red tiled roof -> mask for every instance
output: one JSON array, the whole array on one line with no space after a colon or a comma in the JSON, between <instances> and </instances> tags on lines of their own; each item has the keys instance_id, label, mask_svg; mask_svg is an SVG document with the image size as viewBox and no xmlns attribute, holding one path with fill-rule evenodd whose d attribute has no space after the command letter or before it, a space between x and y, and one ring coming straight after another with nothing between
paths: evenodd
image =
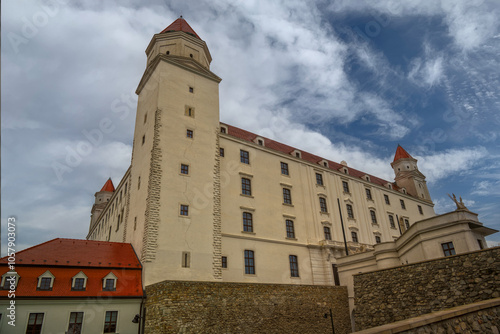
<instances>
[{"instance_id":1,"label":"red tiled roof","mask_svg":"<svg viewBox=\"0 0 500 334\"><path fill-rule=\"evenodd\" d=\"M201 39L185 20L181 17L176 20L162 31L159 34L164 33L176 31L181 31L189 34L201 40Z\"/></svg>"},{"instance_id":2,"label":"red tiled roof","mask_svg":"<svg viewBox=\"0 0 500 334\"><path fill-rule=\"evenodd\" d=\"M394 158L393 162L397 161L397 160L405 158L409 158L413 159L413 157L405 150L399 145L398 145Z\"/></svg>"},{"instance_id":3,"label":"red tiled roof","mask_svg":"<svg viewBox=\"0 0 500 334\"><path fill-rule=\"evenodd\" d=\"M295 148L275 141L255 134L245 130L223 123L228 128L228 134L235 137L246 141L253 142L257 136L263 139L265 147L284 153L289 154L295 150L300 151L302 159L315 164L323 160L328 162L329 169L340 171L344 166L338 163L312 154ZM387 181L372 175L363 172L350 167L347 168L350 176L362 178L366 175L370 177L370 182L379 185L384 186L390 182L395 190L399 189L395 183Z\"/></svg>"},{"instance_id":4,"label":"red tiled roof","mask_svg":"<svg viewBox=\"0 0 500 334\"><path fill-rule=\"evenodd\" d=\"M115 188L112 182L111 178L109 178L104 185L100 191L114 192L115 190Z\"/></svg>"},{"instance_id":5,"label":"red tiled roof","mask_svg":"<svg viewBox=\"0 0 500 334\"><path fill-rule=\"evenodd\" d=\"M143 295L141 275L141 269L130 270L122 269L98 268L52 267L17 265L15 269L20 277L16 290L16 297L72 297L76 298L81 297L142 297ZM44 274L48 269L55 277L52 290L48 291L37 291L37 280L40 275ZM71 291L72 277L79 273L81 271L88 277L85 291ZM111 271L117 278L115 291L103 291L102 285L104 277L110 273ZM0 298L7 296L9 290L0 290ZM5 274L8 270L8 266L0 268L0 275Z\"/></svg>"},{"instance_id":6,"label":"red tiled roof","mask_svg":"<svg viewBox=\"0 0 500 334\"><path fill-rule=\"evenodd\" d=\"M16 253L16 264L21 265L62 266L95 267L120 268L142 268L141 264L131 244L126 243L95 241L75 239L67 239L57 238ZM0 258L0 265L8 262L7 257Z\"/></svg>"}]
</instances>

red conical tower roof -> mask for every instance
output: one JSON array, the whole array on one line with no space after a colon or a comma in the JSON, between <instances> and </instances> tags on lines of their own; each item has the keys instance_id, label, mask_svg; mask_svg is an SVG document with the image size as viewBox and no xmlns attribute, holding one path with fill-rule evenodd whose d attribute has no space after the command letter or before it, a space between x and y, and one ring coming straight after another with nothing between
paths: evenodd
<instances>
[{"instance_id":1,"label":"red conical tower roof","mask_svg":"<svg viewBox=\"0 0 500 334\"><path fill-rule=\"evenodd\" d=\"M410 154L399 145L398 145L394 158L393 162L395 162L398 160L405 158L409 158L414 159Z\"/></svg>"},{"instance_id":2,"label":"red conical tower roof","mask_svg":"<svg viewBox=\"0 0 500 334\"><path fill-rule=\"evenodd\" d=\"M162 31L159 33L164 33L177 31L181 31L189 34L201 40L201 39L185 20L184 20L181 15L180 18L179 18Z\"/></svg>"},{"instance_id":3,"label":"red conical tower roof","mask_svg":"<svg viewBox=\"0 0 500 334\"><path fill-rule=\"evenodd\" d=\"M114 192L115 190L115 188L112 182L111 178L109 178L104 185L100 191Z\"/></svg>"}]
</instances>

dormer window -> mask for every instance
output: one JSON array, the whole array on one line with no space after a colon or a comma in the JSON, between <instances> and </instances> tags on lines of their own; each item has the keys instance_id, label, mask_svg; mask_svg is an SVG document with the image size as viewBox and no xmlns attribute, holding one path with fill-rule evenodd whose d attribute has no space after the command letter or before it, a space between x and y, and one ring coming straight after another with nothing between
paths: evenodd
<instances>
[{"instance_id":1,"label":"dormer window","mask_svg":"<svg viewBox=\"0 0 500 334\"><path fill-rule=\"evenodd\" d=\"M226 132L227 134L227 128L223 126L221 126L220 131L220 132L225 134Z\"/></svg>"},{"instance_id":2,"label":"dormer window","mask_svg":"<svg viewBox=\"0 0 500 334\"><path fill-rule=\"evenodd\" d=\"M344 167L343 166L342 171L344 174L349 174L348 169L349 168Z\"/></svg>"},{"instance_id":3,"label":"dormer window","mask_svg":"<svg viewBox=\"0 0 500 334\"><path fill-rule=\"evenodd\" d=\"M323 159L324 160L319 161L318 163L324 167L327 168L329 167L328 161L327 161Z\"/></svg>"},{"instance_id":4,"label":"dormer window","mask_svg":"<svg viewBox=\"0 0 500 334\"><path fill-rule=\"evenodd\" d=\"M290 153L290 154L296 157L297 158L301 158L301 152L297 150L295 150Z\"/></svg>"},{"instance_id":5,"label":"dormer window","mask_svg":"<svg viewBox=\"0 0 500 334\"><path fill-rule=\"evenodd\" d=\"M46 271L46 272L38 277L37 290L52 291L54 281L55 277L50 271Z\"/></svg>"},{"instance_id":6,"label":"dormer window","mask_svg":"<svg viewBox=\"0 0 500 334\"><path fill-rule=\"evenodd\" d=\"M260 137L256 137L253 141L255 143L259 145L260 146L265 146L265 143L264 138Z\"/></svg>"},{"instance_id":7,"label":"dormer window","mask_svg":"<svg viewBox=\"0 0 500 334\"><path fill-rule=\"evenodd\" d=\"M10 271L2 275L1 281L1 285L4 290L14 290L17 286L20 277L17 272L13 271Z\"/></svg>"},{"instance_id":8,"label":"dormer window","mask_svg":"<svg viewBox=\"0 0 500 334\"><path fill-rule=\"evenodd\" d=\"M72 290L75 291L83 291L86 289L86 285L88 277L81 271L79 273L72 277Z\"/></svg>"},{"instance_id":9,"label":"dormer window","mask_svg":"<svg viewBox=\"0 0 500 334\"><path fill-rule=\"evenodd\" d=\"M103 290L106 291L116 291L117 277L111 272L103 278Z\"/></svg>"}]
</instances>

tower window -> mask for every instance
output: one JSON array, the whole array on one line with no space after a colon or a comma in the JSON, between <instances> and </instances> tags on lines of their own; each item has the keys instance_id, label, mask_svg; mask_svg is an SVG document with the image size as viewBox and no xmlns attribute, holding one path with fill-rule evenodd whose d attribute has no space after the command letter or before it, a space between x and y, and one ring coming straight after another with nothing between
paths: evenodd
<instances>
[{"instance_id":1,"label":"tower window","mask_svg":"<svg viewBox=\"0 0 500 334\"><path fill-rule=\"evenodd\" d=\"M224 157L224 152L225 154L224 149L225 148L221 148L219 149L220 153L220 156L223 157Z\"/></svg>"},{"instance_id":2,"label":"tower window","mask_svg":"<svg viewBox=\"0 0 500 334\"><path fill-rule=\"evenodd\" d=\"M295 237L294 226L294 222L291 220L286 220L286 232L287 238L291 238L294 239Z\"/></svg>"},{"instance_id":3,"label":"tower window","mask_svg":"<svg viewBox=\"0 0 500 334\"><path fill-rule=\"evenodd\" d=\"M322 197L319 198L320 207L320 211L326 213L328 212L327 208L326 199Z\"/></svg>"},{"instance_id":4,"label":"tower window","mask_svg":"<svg viewBox=\"0 0 500 334\"><path fill-rule=\"evenodd\" d=\"M323 181L322 174L318 173L316 173L316 184L319 185L323 186Z\"/></svg>"},{"instance_id":5,"label":"tower window","mask_svg":"<svg viewBox=\"0 0 500 334\"><path fill-rule=\"evenodd\" d=\"M410 228L410 224L408 219L403 220L405 221L405 226L407 230Z\"/></svg>"},{"instance_id":6,"label":"tower window","mask_svg":"<svg viewBox=\"0 0 500 334\"><path fill-rule=\"evenodd\" d=\"M365 189L366 195L368 200L372 200L372 197L371 190L367 188Z\"/></svg>"},{"instance_id":7,"label":"tower window","mask_svg":"<svg viewBox=\"0 0 500 334\"><path fill-rule=\"evenodd\" d=\"M444 254L444 256L449 256L457 254L455 252L454 246L452 241L447 243L443 243L441 244Z\"/></svg>"},{"instance_id":8,"label":"tower window","mask_svg":"<svg viewBox=\"0 0 500 334\"><path fill-rule=\"evenodd\" d=\"M391 228L395 228L395 224L394 217L391 215L387 216L389 217L390 226Z\"/></svg>"},{"instance_id":9,"label":"tower window","mask_svg":"<svg viewBox=\"0 0 500 334\"><path fill-rule=\"evenodd\" d=\"M188 216L189 210L189 206L187 205L182 205L181 203L180 208L180 215L184 216Z\"/></svg>"},{"instance_id":10,"label":"tower window","mask_svg":"<svg viewBox=\"0 0 500 334\"><path fill-rule=\"evenodd\" d=\"M193 87L189 87L189 91L190 93L194 93L194 88Z\"/></svg>"},{"instance_id":11,"label":"tower window","mask_svg":"<svg viewBox=\"0 0 500 334\"><path fill-rule=\"evenodd\" d=\"M372 222L372 224L377 224L377 220L375 211L374 210L370 210L370 214Z\"/></svg>"},{"instance_id":12,"label":"tower window","mask_svg":"<svg viewBox=\"0 0 500 334\"><path fill-rule=\"evenodd\" d=\"M182 267L185 268L189 268L190 266L190 252L182 252Z\"/></svg>"},{"instance_id":13,"label":"tower window","mask_svg":"<svg viewBox=\"0 0 500 334\"><path fill-rule=\"evenodd\" d=\"M226 268L228 267L227 264L227 258L226 256L222 256L221 263L222 261L222 268Z\"/></svg>"},{"instance_id":14,"label":"tower window","mask_svg":"<svg viewBox=\"0 0 500 334\"><path fill-rule=\"evenodd\" d=\"M381 239L380 236L375 236L375 240L377 244L381 243Z\"/></svg>"},{"instance_id":15,"label":"tower window","mask_svg":"<svg viewBox=\"0 0 500 334\"><path fill-rule=\"evenodd\" d=\"M186 133L188 139L189 138L193 138L194 134L193 131L188 129Z\"/></svg>"},{"instance_id":16,"label":"tower window","mask_svg":"<svg viewBox=\"0 0 500 334\"><path fill-rule=\"evenodd\" d=\"M240 160L242 163L249 164L249 153L248 151L240 150Z\"/></svg>"},{"instance_id":17,"label":"tower window","mask_svg":"<svg viewBox=\"0 0 500 334\"><path fill-rule=\"evenodd\" d=\"M243 212L243 231L248 232L253 232L253 217L251 213L247 212Z\"/></svg>"},{"instance_id":18,"label":"tower window","mask_svg":"<svg viewBox=\"0 0 500 334\"><path fill-rule=\"evenodd\" d=\"M401 208L403 209L407 209L406 208L404 200L400 199Z\"/></svg>"},{"instance_id":19,"label":"tower window","mask_svg":"<svg viewBox=\"0 0 500 334\"><path fill-rule=\"evenodd\" d=\"M250 274L254 275L255 273L255 268L254 251L249 250L245 250L244 252L245 268L245 274Z\"/></svg>"},{"instance_id":20,"label":"tower window","mask_svg":"<svg viewBox=\"0 0 500 334\"><path fill-rule=\"evenodd\" d=\"M390 205L390 203L389 196L385 194L384 195L384 199L386 204L389 205Z\"/></svg>"},{"instance_id":21,"label":"tower window","mask_svg":"<svg viewBox=\"0 0 500 334\"><path fill-rule=\"evenodd\" d=\"M145 135L143 135L142 140L142 145L144 145L145 141Z\"/></svg>"},{"instance_id":22,"label":"tower window","mask_svg":"<svg viewBox=\"0 0 500 334\"><path fill-rule=\"evenodd\" d=\"M291 205L292 204L291 193L290 189L286 188L283 188L283 203Z\"/></svg>"},{"instance_id":23,"label":"tower window","mask_svg":"<svg viewBox=\"0 0 500 334\"><path fill-rule=\"evenodd\" d=\"M190 54L190 57L193 58L193 54Z\"/></svg>"},{"instance_id":24,"label":"tower window","mask_svg":"<svg viewBox=\"0 0 500 334\"><path fill-rule=\"evenodd\" d=\"M263 146L263 141L259 139L258 142L259 145L262 146Z\"/></svg>"},{"instance_id":25,"label":"tower window","mask_svg":"<svg viewBox=\"0 0 500 334\"><path fill-rule=\"evenodd\" d=\"M329 227L325 226L323 228L325 240L332 240L331 237L331 231Z\"/></svg>"},{"instance_id":26,"label":"tower window","mask_svg":"<svg viewBox=\"0 0 500 334\"><path fill-rule=\"evenodd\" d=\"M189 165L183 164L181 164L181 174L187 174L185 175L189 174Z\"/></svg>"},{"instance_id":27,"label":"tower window","mask_svg":"<svg viewBox=\"0 0 500 334\"><path fill-rule=\"evenodd\" d=\"M296 255L290 255L289 257L290 269L290 273L291 277L299 277L299 271L298 264L298 260Z\"/></svg>"},{"instance_id":28,"label":"tower window","mask_svg":"<svg viewBox=\"0 0 500 334\"><path fill-rule=\"evenodd\" d=\"M241 179L242 187L242 195L246 195L251 196L251 183L250 179L244 178Z\"/></svg>"},{"instance_id":29,"label":"tower window","mask_svg":"<svg viewBox=\"0 0 500 334\"><path fill-rule=\"evenodd\" d=\"M221 126L220 132L222 133L226 133L226 128L222 127Z\"/></svg>"},{"instance_id":30,"label":"tower window","mask_svg":"<svg viewBox=\"0 0 500 334\"><path fill-rule=\"evenodd\" d=\"M351 233L352 241L356 243L358 243L358 236L356 232L352 231Z\"/></svg>"},{"instance_id":31,"label":"tower window","mask_svg":"<svg viewBox=\"0 0 500 334\"><path fill-rule=\"evenodd\" d=\"M343 188L343 192L346 193L350 193L349 189L349 185L347 181L342 181Z\"/></svg>"},{"instance_id":32,"label":"tower window","mask_svg":"<svg viewBox=\"0 0 500 334\"><path fill-rule=\"evenodd\" d=\"M418 210L420 214L423 214L423 211L422 206L418 205Z\"/></svg>"},{"instance_id":33,"label":"tower window","mask_svg":"<svg viewBox=\"0 0 500 334\"><path fill-rule=\"evenodd\" d=\"M166 51L166 55L169 55L170 53L170 51Z\"/></svg>"},{"instance_id":34,"label":"tower window","mask_svg":"<svg viewBox=\"0 0 500 334\"><path fill-rule=\"evenodd\" d=\"M346 204L347 214L348 212L348 218L354 219L354 215L352 205L348 204Z\"/></svg>"},{"instance_id":35,"label":"tower window","mask_svg":"<svg viewBox=\"0 0 500 334\"><path fill-rule=\"evenodd\" d=\"M289 175L289 173L288 164L283 162L281 162L281 174L284 175Z\"/></svg>"}]
</instances>

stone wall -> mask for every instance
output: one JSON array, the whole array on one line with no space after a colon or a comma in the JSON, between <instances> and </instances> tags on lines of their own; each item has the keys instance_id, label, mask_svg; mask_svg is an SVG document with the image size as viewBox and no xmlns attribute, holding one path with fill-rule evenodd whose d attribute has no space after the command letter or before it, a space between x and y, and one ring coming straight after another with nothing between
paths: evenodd
<instances>
[{"instance_id":1,"label":"stone wall","mask_svg":"<svg viewBox=\"0 0 500 334\"><path fill-rule=\"evenodd\" d=\"M364 329L402 320L429 313L475 302L500 297L500 247L479 251L382 270L354 275L355 311L356 330Z\"/></svg>"},{"instance_id":2,"label":"stone wall","mask_svg":"<svg viewBox=\"0 0 500 334\"><path fill-rule=\"evenodd\" d=\"M288 285L209 282L165 281L146 287L146 315L145 334L170 333L323 333L332 333L330 318L324 318L324 314L332 310L336 334L351 333L351 328L346 287L332 286Z\"/></svg>"}]
</instances>

